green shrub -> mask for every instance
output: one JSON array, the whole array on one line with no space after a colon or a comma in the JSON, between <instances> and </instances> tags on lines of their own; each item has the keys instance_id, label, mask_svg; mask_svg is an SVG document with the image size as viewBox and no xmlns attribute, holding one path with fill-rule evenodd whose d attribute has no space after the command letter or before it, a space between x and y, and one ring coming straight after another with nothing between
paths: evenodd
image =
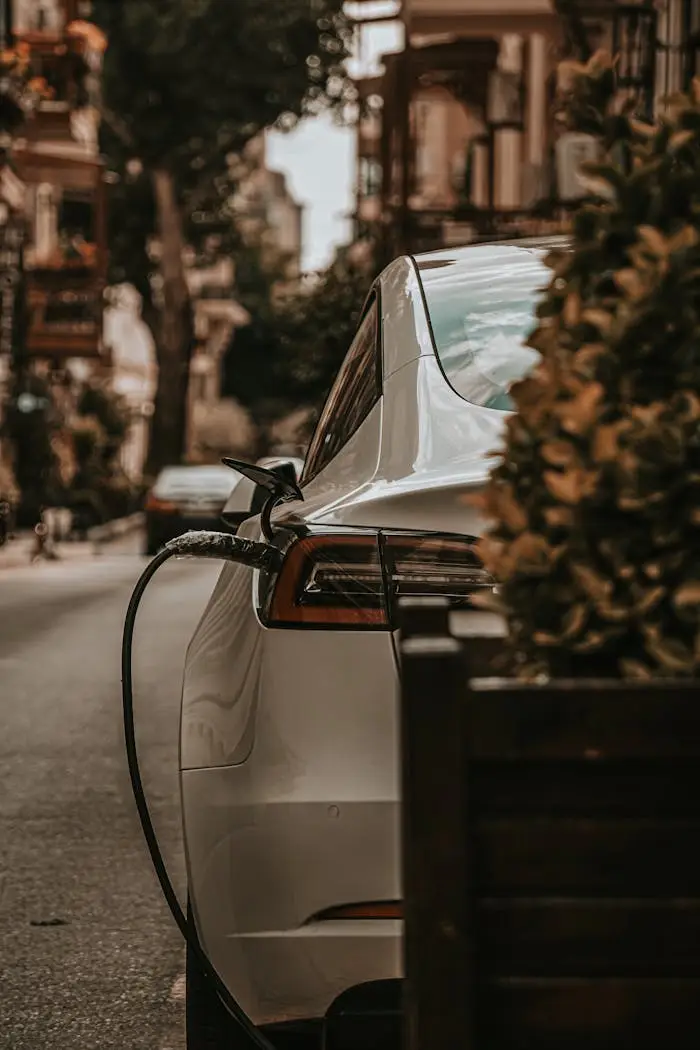
<instances>
[{"instance_id":1,"label":"green shrub","mask_svg":"<svg viewBox=\"0 0 700 1050\"><path fill-rule=\"evenodd\" d=\"M553 252L547 261L553 275L538 312L539 322L528 343L542 355L536 372L512 389L516 412L508 419L505 446L494 467L481 504L492 524L483 542L483 560L499 582L499 603L507 618L513 650L521 675L693 676L700 662L700 83L695 83L689 96L674 98L658 127L645 126L617 109L610 61L597 54L587 68L574 68L569 98L573 123L601 134L606 160L586 172L590 198L575 217L571 250Z\"/></svg>"}]
</instances>

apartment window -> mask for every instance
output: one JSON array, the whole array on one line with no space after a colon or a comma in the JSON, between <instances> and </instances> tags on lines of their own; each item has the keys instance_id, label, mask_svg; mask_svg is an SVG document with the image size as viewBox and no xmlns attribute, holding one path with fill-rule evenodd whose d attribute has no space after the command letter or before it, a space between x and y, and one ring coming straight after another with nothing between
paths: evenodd
<instances>
[{"instance_id":1,"label":"apartment window","mask_svg":"<svg viewBox=\"0 0 700 1050\"><path fill-rule=\"evenodd\" d=\"M362 197L372 197L380 194L382 187L382 167L380 162L374 158L366 157L361 157L359 164L359 192Z\"/></svg>"},{"instance_id":2,"label":"apartment window","mask_svg":"<svg viewBox=\"0 0 700 1050\"><path fill-rule=\"evenodd\" d=\"M54 36L62 33L64 26L64 12L62 0L14 0L12 13L13 17L13 31L19 34L43 33Z\"/></svg>"}]
</instances>

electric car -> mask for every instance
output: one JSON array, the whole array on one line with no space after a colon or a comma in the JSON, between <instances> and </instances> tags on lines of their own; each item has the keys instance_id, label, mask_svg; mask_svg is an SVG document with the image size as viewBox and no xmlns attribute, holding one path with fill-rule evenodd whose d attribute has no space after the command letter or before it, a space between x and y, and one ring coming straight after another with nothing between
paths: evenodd
<instances>
[{"instance_id":1,"label":"electric car","mask_svg":"<svg viewBox=\"0 0 700 1050\"><path fill-rule=\"evenodd\" d=\"M463 607L478 589L493 587L474 549L484 523L471 501L490 469L488 454L499 447L511 402L508 388L532 368L537 354L526 346L540 292L550 281L543 257L557 242L482 245L397 259L374 282L354 339L323 410L305 462L298 499L281 504L272 513L273 540L284 555L278 572L255 572L241 565L226 564L187 652L181 716L181 787L191 913L202 945L228 987L255 1023L282 1032L285 1025L313 1027L340 993L364 983L399 977L402 969L402 898L399 852L396 605L402 595L440 595ZM226 1014L192 967L188 987L189 1048L226 1045ZM238 535L262 540L260 515L244 521Z\"/></svg>"}]
</instances>

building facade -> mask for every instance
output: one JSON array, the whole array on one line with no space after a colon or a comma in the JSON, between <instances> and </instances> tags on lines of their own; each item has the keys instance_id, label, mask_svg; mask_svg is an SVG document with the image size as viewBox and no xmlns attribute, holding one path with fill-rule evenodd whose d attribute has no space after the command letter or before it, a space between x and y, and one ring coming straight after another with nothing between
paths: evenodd
<instances>
[{"instance_id":1,"label":"building facade","mask_svg":"<svg viewBox=\"0 0 700 1050\"><path fill-rule=\"evenodd\" d=\"M0 310L5 337L0 346L0 401L9 408L10 378L15 409L29 412L41 410L28 393L36 376L48 382L56 394L56 404L64 405L71 362L88 362L100 369L104 364L103 313L107 268L105 171L98 153L98 81L106 40L90 21L90 0L5 0L0 21L1 52L5 70L0 95L3 152L0 163L0 226L4 237L17 231L20 242L17 279L12 300L7 296ZM6 442L0 451L6 466L11 453ZM17 105L17 119L12 119L11 102Z\"/></svg>"},{"instance_id":2,"label":"building facade","mask_svg":"<svg viewBox=\"0 0 700 1050\"><path fill-rule=\"evenodd\" d=\"M12 163L26 187L24 265L28 314L25 350L27 360L41 359L61 367L72 358L99 358L103 350L103 297L107 273L105 169L98 152L98 125L97 84L105 42L98 30L88 22L91 6L88 0L13 0L12 32L15 46L28 52L33 76L46 85L46 92L15 139Z\"/></svg>"},{"instance_id":3,"label":"building facade","mask_svg":"<svg viewBox=\"0 0 700 1050\"><path fill-rule=\"evenodd\" d=\"M375 239L388 255L495 237L551 233L567 227L569 213L580 192L575 175L584 144L556 129L552 115L558 61L581 46L589 54L602 47L617 55L619 91L634 95L640 113L654 115L667 93L686 87L699 68L700 4L695 0L581 0L568 6L572 17L565 19L556 0L403 0L398 14L404 26L404 47L384 57L380 74L359 82L360 108L357 142L357 236Z\"/></svg>"},{"instance_id":4,"label":"building facade","mask_svg":"<svg viewBox=\"0 0 700 1050\"><path fill-rule=\"evenodd\" d=\"M188 432L186 440L186 455L189 462L216 461L233 448L239 449L249 440L248 425L241 410L221 397L223 359L237 329L250 323L250 316L235 298L235 268L231 258L224 258L214 265L203 267L188 266L187 277L194 312L195 346L190 365L188 416Z\"/></svg>"}]
</instances>

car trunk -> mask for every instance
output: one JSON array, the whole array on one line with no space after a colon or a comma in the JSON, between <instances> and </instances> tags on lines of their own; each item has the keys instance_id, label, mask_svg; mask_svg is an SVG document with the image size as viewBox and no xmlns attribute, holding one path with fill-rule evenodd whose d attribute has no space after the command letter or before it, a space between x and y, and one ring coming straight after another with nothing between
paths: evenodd
<instances>
[{"instance_id":1,"label":"car trunk","mask_svg":"<svg viewBox=\"0 0 700 1050\"><path fill-rule=\"evenodd\" d=\"M153 494L156 499L175 504L182 515L188 517L207 516L220 513L240 478L233 471L219 472L200 471L196 469L165 473L154 488Z\"/></svg>"}]
</instances>

